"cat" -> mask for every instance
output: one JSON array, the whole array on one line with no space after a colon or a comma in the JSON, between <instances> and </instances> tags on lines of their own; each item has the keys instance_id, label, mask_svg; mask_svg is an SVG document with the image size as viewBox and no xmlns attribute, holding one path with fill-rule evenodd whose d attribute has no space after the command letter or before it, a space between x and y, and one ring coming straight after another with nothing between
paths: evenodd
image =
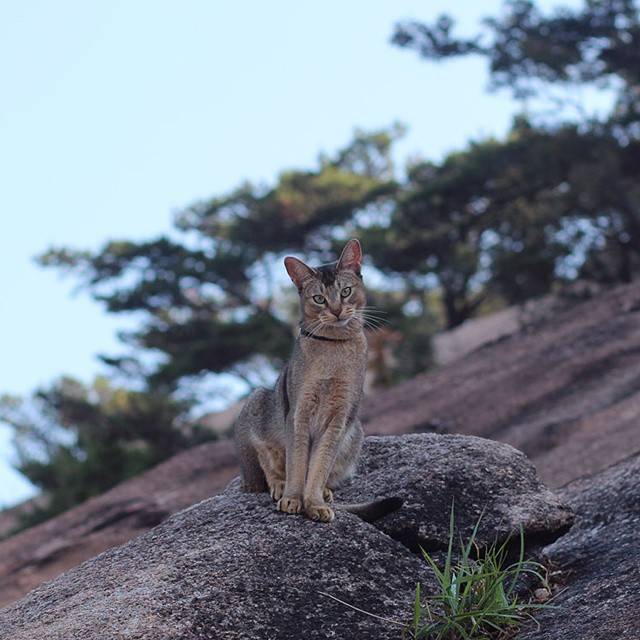
<instances>
[{"instance_id":1,"label":"cat","mask_svg":"<svg viewBox=\"0 0 640 640\"><path fill-rule=\"evenodd\" d=\"M364 435L358 415L367 363L367 343L363 328L363 318L366 299L361 273L362 249L356 238L346 244L338 261L315 268L294 257L286 257L283 265L298 290L301 310L300 331L295 341L292 356L282 371L273 390L259 388L251 394L236 421L234 431L240 464L243 490L250 492L269 491L279 511L290 514L303 513L312 520L326 522L334 520L333 489L354 474ZM373 521L400 507L399 498L386 498L361 505L341 505L337 507L355 513L367 521Z\"/></svg>"}]
</instances>

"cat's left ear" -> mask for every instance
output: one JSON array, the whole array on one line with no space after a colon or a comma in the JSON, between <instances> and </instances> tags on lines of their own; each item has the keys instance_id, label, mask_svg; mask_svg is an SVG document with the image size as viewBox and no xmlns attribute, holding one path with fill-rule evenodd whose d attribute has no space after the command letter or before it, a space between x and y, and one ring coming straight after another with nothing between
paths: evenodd
<instances>
[{"instance_id":1,"label":"cat's left ear","mask_svg":"<svg viewBox=\"0 0 640 640\"><path fill-rule=\"evenodd\" d=\"M338 262L337 270L350 270L359 275L360 274L362 259L362 251L360 243L357 239L352 239L347 242L344 248Z\"/></svg>"}]
</instances>

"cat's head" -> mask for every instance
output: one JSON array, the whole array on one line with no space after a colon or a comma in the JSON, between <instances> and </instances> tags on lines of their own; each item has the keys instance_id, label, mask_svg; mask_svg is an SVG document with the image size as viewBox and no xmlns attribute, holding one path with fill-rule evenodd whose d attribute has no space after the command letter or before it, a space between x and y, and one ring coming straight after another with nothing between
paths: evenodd
<instances>
[{"instance_id":1,"label":"cat's head","mask_svg":"<svg viewBox=\"0 0 640 640\"><path fill-rule=\"evenodd\" d=\"M360 313L366 302L364 287L361 274L362 252L360 244L356 238L347 242L338 261L314 268L310 267L296 257L286 257L284 261L286 270L299 291L302 319L302 325L305 330L315 335L340 338L360 330L362 326L362 318Z\"/></svg>"}]
</instances>

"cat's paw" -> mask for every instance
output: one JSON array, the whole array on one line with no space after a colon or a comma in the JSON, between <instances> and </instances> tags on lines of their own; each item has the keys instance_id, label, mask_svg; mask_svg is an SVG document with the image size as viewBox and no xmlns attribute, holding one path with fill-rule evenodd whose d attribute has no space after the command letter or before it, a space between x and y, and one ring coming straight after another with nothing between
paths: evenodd
<instances>
[{"instance_id":1,"label":"cat's paw","mask_svg":"<svg viewBox=\"0 0 640 640\"><path fill-rule=\"evenodd\" d=\"M290 514L297 514L302 513L303 505L301 497L297 496L283 496L278 500L277 505L277 509L282 512Z\"/></svg>"},{"instance_id":2,"label":"cat's paw","mask_svg":"<svg viewBox=\"0 0 640 640\"><path fill-rule=\"evenodd\" d=\"M334 499L333 492L332 490L327 487L325 487L323 491L323 497L324 501L328 503L332 503Z\"/></svg>"},{"instance_id":3,"label":"cat's paw","mask_svg":"<svg viewBox=\"0 0 640 640\"><path fill-rule=\"evenodd\" d=\"M270 494L273 500L277 502L282 498L284 491L285 482L278 480L273 482L270 488Z\"/></svg>"},{"instance_id":4,"label":"cat's paw","mask_svg":"<svg viewBox=\"0 0 640 640\"><path fill-rule=\"evenodd\" d=\"M306 515L311 519L318 522L330 522L334 519L335 515L333 510L329 506L325 505L310 505L305 508Z\"/></svg>"}]
</instances>

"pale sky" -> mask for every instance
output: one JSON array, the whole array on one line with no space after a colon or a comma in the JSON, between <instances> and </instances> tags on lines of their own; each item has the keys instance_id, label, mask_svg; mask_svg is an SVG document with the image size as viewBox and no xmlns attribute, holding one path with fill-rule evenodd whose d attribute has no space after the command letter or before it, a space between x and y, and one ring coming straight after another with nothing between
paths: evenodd
<instances>
[{"instance_id":1,"label":"pale sky","mask_svg":"<svg viewBox=\"0 0 640 640\"><path fill-rule=\"evenodd\" d=\"M462 28L472 29L480 16L493 12L502 4L496 0L429 0L292 2L225 1L109 0L34 0L0 3L0 279L2 319L0 334L0 393L25 394L65 373L87 381L102 370L95 354L120 352L115 332L133 325L125 317L110 317L84 293L73 294L75 281L33 264L33 257L53 245L95 249L112 238L144 239L170 231L173 212L198 200L226 192L244 180L271 181L282 169L312 167L320 151L332 152L349 141L355 127L375 129L400 121L410 127L396 154L400 159L416 154L437 159L473 138L504 134L519 106L506 91L489 95L486 62L476 58L435 65L388 44L394 22L408 17L429 21L445 10L460 18ZM29 496L30 486L10 469L10 429L0 426L0 508Z\"/></svg>"}]
</instances>

